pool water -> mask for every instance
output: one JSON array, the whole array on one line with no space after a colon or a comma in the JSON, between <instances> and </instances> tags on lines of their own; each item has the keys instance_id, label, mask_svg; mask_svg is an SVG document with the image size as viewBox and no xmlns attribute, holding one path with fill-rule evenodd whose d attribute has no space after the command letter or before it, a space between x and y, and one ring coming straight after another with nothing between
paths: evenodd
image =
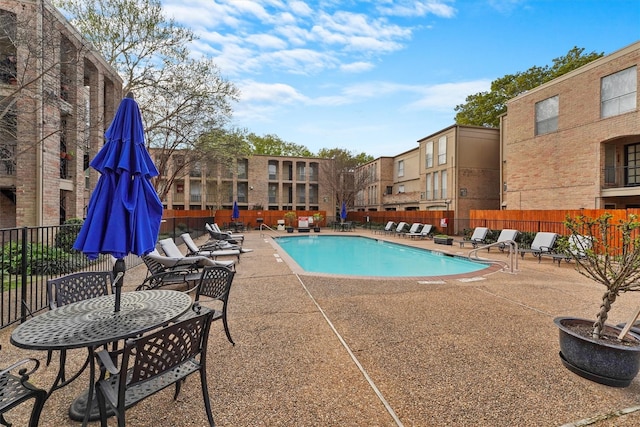
<instances>
[{"instance_id":1,"label":"pool water","mask_svg":"<svg viewBox=\"0 0 640 427\"><path fill-rule=\"evenodd\" d=\"M487 268L486 264L473 262L461 257L451 256L435 251L431 251L360 236L333 236L307 235L291 237L279 237L275 239L276 243L306 272L361 276L396 277L429 276L443 276L475 272Z\"/></svg>"}]
</instances>

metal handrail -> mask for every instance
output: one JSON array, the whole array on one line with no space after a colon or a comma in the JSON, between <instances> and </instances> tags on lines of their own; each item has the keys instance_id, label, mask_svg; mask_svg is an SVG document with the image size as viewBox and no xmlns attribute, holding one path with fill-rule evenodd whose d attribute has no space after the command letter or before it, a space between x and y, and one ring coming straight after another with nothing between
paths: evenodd
<instances>
[{"instance_id":1,"label":"metal handrail","mask_svg":"<svg viewBox=\"0 0 640 427\"><path fill-rule=\"evenodd\" d=\"M513 240L505 240L507 241L496 242L474 248L469 252L468 257L471 260L495 264L502 265L503 269L513 274L518 270L518 244ZM489 249L492 247L503 247L508 248L508 254L509 262L504 261L481 258L477 254L480 249Z\"/></svg>"},{"instance_id":2,"label":"metal handrail","mask_svg":"<svg viewBox=\"0 0 640 427\"><path fill-rule=\"evenodd\" d=\"M276 230L265 224L260 224L260 226L259 230L261 233L261 237L264 237L264 233L262 233L263 229L265 228L279 235L281 234L280 231Z\"/></svg>"}]
</instances>

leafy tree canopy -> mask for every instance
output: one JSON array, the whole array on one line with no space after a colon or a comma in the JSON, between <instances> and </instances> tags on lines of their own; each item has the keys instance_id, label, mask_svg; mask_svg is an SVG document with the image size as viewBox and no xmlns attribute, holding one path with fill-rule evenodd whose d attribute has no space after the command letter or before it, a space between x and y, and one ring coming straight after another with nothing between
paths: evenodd
<instances>
[{"instance_id":1,"label":"leafy tree canopy","mask_svg":"<svg viewBox=\"0 0 640 427\"><path fill-rule=\"evenodd\" d=\"M305 146L289 142L283 140L275 134L268 134L263 136L259 136L251 132L247 137L253 154L279 156L290 156L309 157L313 156L312 152Z\"/></svg>"},{"instance_id":2,"label":"leafy tree canopy","mask_svg":"<svg viewBox=\"0 0 640 427\"><path fill-rule=\"evenodd\" d=\"M553 65L544 67L534 66L525 71L514 74L509 74L495 80L491 84L491 90L467 96L465 104L459 104L454 109L457 113L455 117L456 123L462 125L473 125L489 127L499 127L499 115L506 113L506 102L524 92L565 74L603 56L605 54L593 52L583 55L584 48L574 47L564 56L553 59Z\"/></svg>"},{"instance_id":3,"label":"leafy tree canopy","mask_svg":"<svg viewBox=\"0 0 640 427\"><path fill-rule=\"evenodd\" d=\"M353 169L358 166L362 165L375 159L372 156L365 153L357 153L346 150L342 148L324 148L318 151L318 157L328 159L334 159L336 164L339 165L341 169Z\"/></svg>"}]
</instances>

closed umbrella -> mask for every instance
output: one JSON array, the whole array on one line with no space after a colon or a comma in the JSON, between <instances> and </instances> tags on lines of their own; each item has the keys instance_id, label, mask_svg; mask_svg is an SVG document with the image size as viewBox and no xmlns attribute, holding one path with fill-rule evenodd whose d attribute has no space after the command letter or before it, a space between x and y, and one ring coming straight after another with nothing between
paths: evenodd
<instances>
[{"instance_id":1,"label":"closed umbrella","mask_svg":"<svg viewBox=\"0 0 640 427\"><path fill-rule=\"evenodd\" d=\"M116 297L115 312L119 311L122 280L125 270L124 257L130 253L140 256L151 252L155 247L162 217L162 204L150 181L158 172L144 144L144 131L140 110L132 94L128 94L121 102L110 126L105 133L106 143L89 165L100 173L100 177L90 199L86 218L74 244L74 249L81 251L90 259L96 259L99 254L109 254L117 259L114 268Z\"/></svg>"},{"instance_id":2,"label":"closed umbrella","mask_svg":"<svg viewBox=\"0 0 640 427\"><path fill-rule=\"evenodd\" d=\"M343 223L345 219L346 221L347 215L347 211L346 204L343 200L340 214L340 216Z\"/></svg>"},{"instance_id":3,"label":"closed umbrella","mask_svg":"<svg viewBox=\"0 0 640 427\"><path fill-rule=\"evenodd\" d=\"M233 205L232 214L232 219L233 221L237 220L240 216L239 209L237 203L237 201L234 201Z\"/></svg>"}]
</instances>

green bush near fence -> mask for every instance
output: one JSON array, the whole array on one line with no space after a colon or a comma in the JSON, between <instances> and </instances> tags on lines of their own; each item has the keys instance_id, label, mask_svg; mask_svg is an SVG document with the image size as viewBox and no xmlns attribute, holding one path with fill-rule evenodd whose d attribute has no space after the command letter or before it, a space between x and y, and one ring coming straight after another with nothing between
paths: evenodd
<instances>
[{"instance_id":1,"label":"green bush near fence","mask_svg":"<svg viewBox=\"0 0 640 427\"><path fill-rule=\"evenodd\" d=\"M83 220L79 218L70 218L64 222L63 226L61 226L58 232L55 237L55 247L62 249L67 252L74 252L73 246L82 226Z\"/></svg>"},{"instance_id":2,"label":"green bush near fence","mask_svg":"<svg viewBox=\"0 0 640 427\"><path fill-rule=\"evenodd\" d=\"M27 254L26 275L52 275L65 274L73 272L83 268L86 264L85 257L78 257L59 248L46 246L39 244L27 244L26 250ZM4 245L1 250L0 257L0 269L9 274L22 274L22 244L18 242L12 242Z\"/></svg>"}]
</instances>

